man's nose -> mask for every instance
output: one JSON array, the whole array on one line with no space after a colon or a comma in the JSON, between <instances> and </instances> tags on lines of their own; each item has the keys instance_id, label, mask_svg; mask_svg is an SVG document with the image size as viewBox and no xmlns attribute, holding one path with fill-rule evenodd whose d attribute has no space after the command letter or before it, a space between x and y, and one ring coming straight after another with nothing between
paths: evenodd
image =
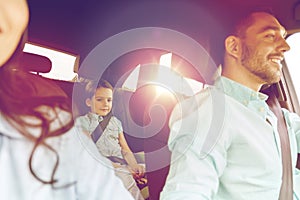
<instances>
[{"instance_id":1,"label":"man's nose","mask_svg":"<svg viewBox=\"0 0 300 200\"><path fill-rule=\"evenodd\" d=\"M285 52L290 50L290 46L289 45L284 38L281 38L280 41L279 50L284 53Z\"/></svg>"}]
</instances>

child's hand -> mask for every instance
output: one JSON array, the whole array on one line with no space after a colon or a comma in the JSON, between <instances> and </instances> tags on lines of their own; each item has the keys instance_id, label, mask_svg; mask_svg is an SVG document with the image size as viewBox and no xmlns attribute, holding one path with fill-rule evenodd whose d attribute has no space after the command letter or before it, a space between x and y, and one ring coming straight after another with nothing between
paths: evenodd
<instances>
[{"instance_id":1,"label":"child's hand","mask_svg":"<svg viewBox=\"0 0 300 200\"><path fill-rule=\"evenodd\" d=\"M128 166L130 171L131 171L132 174L135 179L138 179L143 177L145 172L145 167L143 165L135 164L136 165Z\"/></svg>"}]
</instances>

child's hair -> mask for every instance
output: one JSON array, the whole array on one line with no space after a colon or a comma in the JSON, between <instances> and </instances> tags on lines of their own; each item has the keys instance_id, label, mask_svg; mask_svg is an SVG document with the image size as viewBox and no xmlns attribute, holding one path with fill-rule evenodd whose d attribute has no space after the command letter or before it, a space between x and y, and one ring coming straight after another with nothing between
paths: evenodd
<instances>
[{"instance_id":1,"label":"child's hair","mask_svg":"<svg viewBox=\"0 0 300 200\"><path fill-rule=\"evenodd\" d=\"M101 79L100 79L98 83L96 81L92 80L87 83L85 89L86 94L88 98L92 97L95 93L95 92L97 89L102 87L103 88L107 88L112 90L113 92L113 87L107 80Z\"/></svg>"}]
</instances>

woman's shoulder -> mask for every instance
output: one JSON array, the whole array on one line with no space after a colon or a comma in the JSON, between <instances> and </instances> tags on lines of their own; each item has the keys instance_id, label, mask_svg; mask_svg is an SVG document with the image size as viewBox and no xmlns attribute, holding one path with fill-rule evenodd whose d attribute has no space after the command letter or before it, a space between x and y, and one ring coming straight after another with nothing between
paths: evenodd
<instances>
[{"instance_id":1,"label":"woman's shoulder","mask_svg":"<svg viewBox=\"0 0 300 200\"><path fill-rule=\"evenodd\" d=\"M80 158L81 162L84 160L86 160L90 161L94 160L98 161L103 164L107 164L106 159L104 159L104 157L100 155L95 145L91 139L86 135L81 132L75 127L73 127L64 134L59 137L52 139L54 140L49 143L56 143L58 140L60 144L59 147L61 153L67 153L67 154L71 153L72 155L76 155L76 158Z\"/></svg>"},{"instance_id":2,"label":"woman's shoulder","mask_svg":"<svg viewBox=\"0 0 300 200\"><path fill-rule=\"evenodd\" d=\"M0 112L0 133L5 136L12 138L16 138L23 137L7 120Z\"/></svg>"}]
</instances>

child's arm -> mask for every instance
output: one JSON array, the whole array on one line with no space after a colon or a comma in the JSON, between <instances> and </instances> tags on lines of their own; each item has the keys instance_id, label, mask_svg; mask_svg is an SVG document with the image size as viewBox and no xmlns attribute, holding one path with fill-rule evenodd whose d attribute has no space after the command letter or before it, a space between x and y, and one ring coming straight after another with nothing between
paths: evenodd
<instances>
[{"instance_id":1,"label":"child's arm","mask_svg":"<svg viewBox=\"0 0 300 200\"><path fill-rule=\"evenodd\" d=\"M121 147L122 151L123 158L125 159L128 164L128 165L135 175L139 176L139 177L144 175L145 171L145 170L144 166L138 164L129 146L128 145L123 133L121 132L119 135L119 143Z\"/></svg>"}]
</instances>

